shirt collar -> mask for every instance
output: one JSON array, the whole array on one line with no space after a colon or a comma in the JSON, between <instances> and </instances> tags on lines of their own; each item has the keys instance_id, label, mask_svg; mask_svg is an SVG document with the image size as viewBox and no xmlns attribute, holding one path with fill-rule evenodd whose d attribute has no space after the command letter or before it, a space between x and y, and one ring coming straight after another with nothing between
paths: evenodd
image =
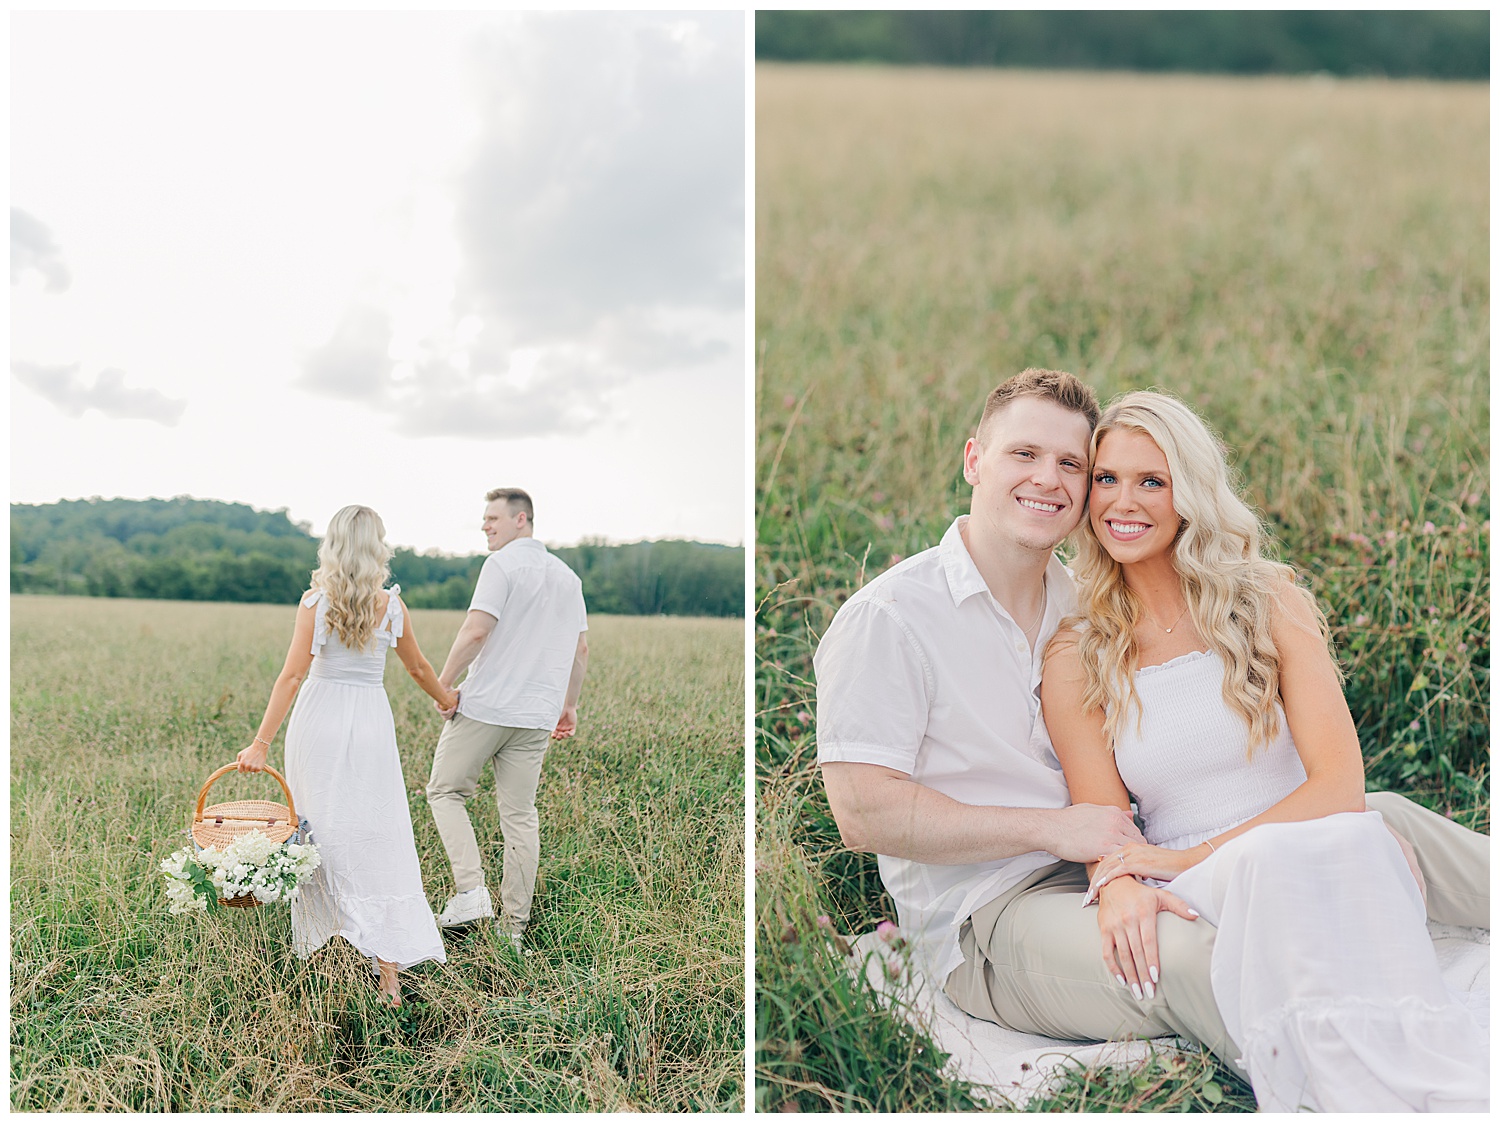
<instances>
[{"instance_id":1,"label":"shirt collar","mask_svg":"<svg viewBox=\"0 0 1500 1123\"><path fill-rule=\"evenodd\" d=\"M495 552L498 553L505 549L514 547L525 544L525 548L538 548L546 552L546 546L534 537L524 536L515 538Z\"/></svg>"},{"instance_id":2,"label":"shirt collar","mask_svg":"<svg viewBox=\"0 0 1500 1123\"><path fill-rule=\"evenodd\" d=\"M940 557L954 605L960 605L971 596L987 591L987 587L962 538L962 528L968 519L968 515L961 515L954 520L940 541Z\"/></svg>"},{"instance_id":3,"label":"shirt collar","mask_svg":"<svg viewBox=\"0 0 1500 1123\"><path fill-rule=\"evenodd\" d=\"M939 542L941 561L953 602L956 607L979 592L988 593L988 588L962 538L962 528L970 516L962 515L956 518ZM1071 584L1071 579L1068 570L1054 552L1049 560L1045 578L1049 595L1047 612L1057 612L1061 607L1051 594Z\"/></svg>"}]
</instances>

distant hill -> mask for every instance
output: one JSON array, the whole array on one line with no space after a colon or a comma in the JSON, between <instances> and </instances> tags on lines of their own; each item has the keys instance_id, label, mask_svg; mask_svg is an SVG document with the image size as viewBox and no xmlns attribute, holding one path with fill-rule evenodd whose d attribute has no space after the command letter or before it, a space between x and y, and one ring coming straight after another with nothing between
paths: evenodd
<instances>
[{"instance_id":1,"label":"distant hill","mask_svg":"<svg viewBox=\"0 0 1500 1123\"><path fill-rule=\"evenodd\" d=\"M1485 10L1418 11L1180 10L1137 11L889 10L840 11L777 10L756 12L755 55L762 60L885 63L946 66L1002 66L1041 69L1093 69L1248 74L1309 74L1488 81L1489 71L1489 12Z\"/></svg>"},{"instance_id":2,"label":"distant hill","mask_svg":"<svg viewBox=\"0 0 1500 1123\"><path fill-rule=\"evenodd\" d=\"M285 509L264 512L243 504L180 497L166 500L84 499L41 505L11 504L11 592L291 604L306 587L319 544L307 525L292 522ZM598 613L741 616L744 602L744 548L666 539L614 546L590 541L552 551L579 573L590 610ZM459 557L401 549L392 558L391 569L410 607L466 608L485 554Z\"/></svg>"}]
</instances>

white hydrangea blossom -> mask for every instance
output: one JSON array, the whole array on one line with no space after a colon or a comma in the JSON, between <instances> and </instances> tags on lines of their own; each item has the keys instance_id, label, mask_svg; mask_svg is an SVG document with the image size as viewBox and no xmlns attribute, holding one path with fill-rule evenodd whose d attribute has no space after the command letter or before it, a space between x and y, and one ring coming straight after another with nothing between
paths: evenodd
<instances>
[{"instance_id":1,"label":"white hydrangea blossom","mask_svg":"<svg viewBox=\"0 0 1500 1123\"><path fill-rule=\"evenodd\" d=\"M322 862L317 848L310 844L280 845L258 830L238 836L222 849L212 847L201 850L195 859L185 851L179 851L161 864L167 877L170 911L174 913L205 909L208 901L195 893L188 866L194 863L204 871L220 897L227 899L250 894L262 903L295 899L301 887Z\"/></svg>"},{"instance_id":2,"label":"white hydrangea blossom","mask_svg":"<svg viewBox=\"0 0 1500 1123\"><path fill-rule=\"evenodd\" d=\"M173 915L196 911L206 911L209 902L195 892L186 867L193 860L187 850L179 850L161 863L160 867L166 875L166 890L169 901L169 910Z\"/></svg>"}]
</instances>

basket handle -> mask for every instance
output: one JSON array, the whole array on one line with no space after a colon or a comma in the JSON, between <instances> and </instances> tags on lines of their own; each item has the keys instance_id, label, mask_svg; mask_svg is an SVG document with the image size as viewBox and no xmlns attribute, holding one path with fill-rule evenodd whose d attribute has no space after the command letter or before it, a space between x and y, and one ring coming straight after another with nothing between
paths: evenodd
<instances>
[{"instance_id":1,"label":"basket handle","mask_svg":"<svg viewBox=\"0 0 1500 1123\"><path fill-rule=\"evenodd\" d=\"M207 794L216 780L229 772L238 770L238 761L221 767L210 775L200 789L192 822L196 823L202 820ZM270 774L280 785L286 797L291 827L296 828L299 822L292 794L282 774L267 764L262 770Z\"/></svg>"}]
</instances>

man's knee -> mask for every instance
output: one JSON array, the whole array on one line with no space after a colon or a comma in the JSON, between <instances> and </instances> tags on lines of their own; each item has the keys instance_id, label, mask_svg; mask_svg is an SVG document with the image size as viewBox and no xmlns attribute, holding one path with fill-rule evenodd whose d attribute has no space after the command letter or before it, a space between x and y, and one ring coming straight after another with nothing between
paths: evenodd
<instances>
[{"instance_id":1,"label":"man's knee","mask_svg":"<svg viewBox=\"0 0 1500 1123\"><path fill-rule=\"evenodd\" d=\"M539 832L539 816L534 803L526 807L520 807L504 804L500 805L498 818L502 837L509 836L518 838L533 836Z\"/></svg>"},{"instance_id":2,"label":"man's knee","mask_svg":"<svg viewBox=\"0 0 1500 1123\"><path fill-rule=\"evenodd\" d=\"M1168 970L1199 973L1207 980L1216 932L1215 927L1203 918L1188 920L1169 912L1158 913L1158 945L1162 974L1166 974Z\"/></svg>"},{"instance_id":3,"label":"man's knee","mask_svg":"<svg viewBox=\"0 0 1500 1123\"><path fill-rule=\"evenodd\" d=\"M1418 806L1405 797L1392 791L1368 792L1365 797L1367 809L1380 811L1383 817L1400 819L1411 813L1411 809Z\"/></svg>"},{"instance_id":4,"label":"man's knee","mask_svg":"<svg viewBox=\"0 0 1500 1123\"><path fill-rule=\"evenodd\" d=\"M461 780L456 782L448 779L440 779L434 772L425 788L426 798L429 804L448 802L466 803L476 789L476 785Z\"/></svg>"}]
</instances>

